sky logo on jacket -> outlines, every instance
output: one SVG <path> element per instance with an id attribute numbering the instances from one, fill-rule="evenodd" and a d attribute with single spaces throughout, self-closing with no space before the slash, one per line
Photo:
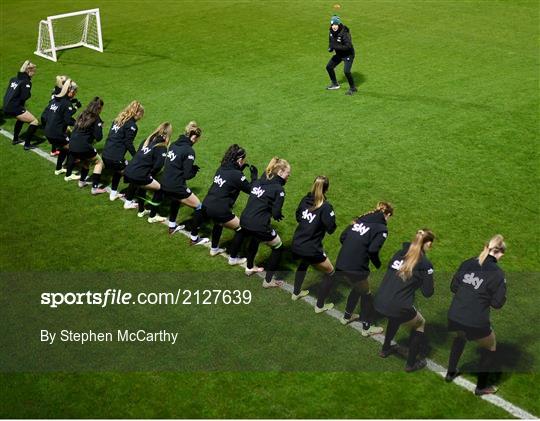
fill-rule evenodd
<path id="1" fill-rule="evenodd" d="M 174 161 L 176 159 L 177 155 L 171 150 L 172 151 L 168 151 L 167 156 L 167 157 L 170 161 Z"/>
<path id="2" fill-rule="evenodd" d="M 259 198 L 265 193 L 265 190 L 260 188 L 261 187 L 255 187 L 251 190 L 251 194 L 255 195 L 258 199 Z"/>
<path id="3" fill-rule="evenodd" d="M 480 277 L 475 277 L 475 273 L 473 272 L 474 273 L 466 274 L 464 276 L 463 281 L 465 284 L 469 284 L 473 286 L 476 291 L 479 287 L 480 287 L 484 280 L 479 278 Z"/>
<path id="4" fill-rule="evenodd" d="M 403 263 L 403 260 L 396 260 L 392 263 L 391 267 L 392 269 L 399 270 L 401 267 Z"/>
<path id="5" fill-rule="evenodd" d="M 226 182 L 227 181 L 223 179 L 219 176 L 221 175 L 218 175 L 214 177 L 214 183 L 218 185 L 221 189 Z"/>
<path id="6" fill-rule="evenodd" d="M 311 224 L 314 220 L 316 216 L 316 215 L 308 211 L 310 210 L 306 209 L 302 212 L 302 219 L 308 220 L 306 221 Z"/>
<path id="7" fill-rule="evenodd" d="M 146 147 L 145 145 L 142 149 L 144 155 L 148 154 L 151 150 L 151 148 Z"/>
<path id="8" fill-rule="evenodd" d="M 121 127 L 116 124 L 112 124 L 114 125 L 111 127 L 111 131 L 112 129 L 116 134 L 120 128 Z"/>
<path id="9" fill-rule="evenodd" d="M 367 227 L 362 223 L 359 224 L 355 223 L 352 228 L 352 231 L 357 232 L 362 236 L 366 234 L 370 229 L 370 227 Z"/>
<path id="10" fill-rule="evenodd" d="M 51 104 L 50 108 L 49 109 L 54 112 L 56 112 L 58 110 L 59 106 L 56 104 Z"/>
<path id="11" fill-rule="evenodd" d="M 16 89 L 18 85 L 18 83 L 14 82 L 13 81 L 10 85 L 11 90 L 12 89 Z"/>

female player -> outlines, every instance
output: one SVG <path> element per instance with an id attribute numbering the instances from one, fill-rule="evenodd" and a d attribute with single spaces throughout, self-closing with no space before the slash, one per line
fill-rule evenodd
<path id="1" fill-rule="evenodd" d="M 282 281 L 272 280 L 273 276 L 279 264 L 282 252 L 282 242 L 278 234 L 271 226 L 271 218 L 277 221 L 283 220 L 282 208 L 285 197 L 284 185 L 290 175 L 291 168 L 289 163 L 285 160 L 277 157 L 273 157 L 267 167 L 265 172 L 261 178 L 252 183 L 252 187 L 247 204 L 240 218 L 240 226 L 236 232 L 231 249 L 229 265 L 238 264 L 238 252 L 245 237 L 251 237 L 247 252 L 247 266 L 245 273 L 249 276 L 255 273 L 262 272 L 264 268 L 254 266 L 254 262 L 260 241 L 264 242 L 272 249 L 263 284 L 263 288 L 279 287 L 283 285 Z"/>
<path id="2" fill-rule="evenodd" d="M 131 156 L 135 155 L 136 151 L 133 143 L 138 131 L 137 123 L 144 115 L 144 108 L 138 101 L 134 100 L 123 110 L 119 114 L 114 121 L 109 132 L 103 152 L 103 161 L 105 169 L 112 171 L 113 173 L 111 184 L 110 200 L 113 201 L 118 198 L 118 188 L 122 175 L 127 163 L 125 159 L 126 150 L 130 152 Z M 98 174 L 94 168 L 93 186 L 96 181 L 99 185 L 101 170 Z M 133 207 L 137 207 L 136 203 Z"/>
<path id="3" fill-rule="evenodd" d="M 362 324 L 362 335 L 367 336 L 381 333 L 384 329 L 371 325 L 374 317 L 373 298 L 370 291 L 369 280 L 370 271 L 369 266 L 370 261 L 377 269 L 381 267 L 379 253 L 388 235 L 387 222 L 394 212 L 393 206 L 386 202 L 379 202 L 373 210 L 355 219 L 342 233 L 340 239 L 342 245 L 336 263 L 337 272 L 351 284 L 351 291 L 348 298 L 345 312 L 341 322 L 346 324 L 356 319 L 353 313 L 360 298 L 361 302 L 360 320 Z"/>
<path id="4" fill-rule="evenodd" d="M 329 186 L 329 179 L 325 176 L 317 176 L 310 191 L 300 202 L 296 212 L 296 218 L 298 225 L 294 234 L 291 248 L 295 258 L 301 259 L 295 275 L 294 291 L 291 298 L 295 301 L 305 296 L 310 292 L 301 289 L 307 270 L 310 265 L 325 275 L 321 284 L 319 296 L 322 300 L 318 300 L 316 309 L 324 308 L 324 298 L 327 294 L 322 293 L 331 285 L 331 277 L 334 273 L 334 268 L 323 249 L 322 241 L 326 233 L 332 234 L 337 228 L 333 206 L 327 201 L 326 196 Z"/>
<path id="5" fill-rule="evenodd" d="M 411 329 L 409 341 L 409 349 L 405 371 L 411 372 L 421 369 L 426 366 L 425 358 L 417 359 L 418 353 L 427 346 L 424 333 L 425 321 L 421 314 L 414 308 L 414 301 L 415 291 L 420 288 L 425 297 L 432 297 L 434 290 L 433 266 L 426 256 L 426 252 L 431 249 L 435 236 L 429 229 L 420 229 L 411 243 L 404 243 L 403 248 L 392 257 L 386 273 L 376 296 L 374 304 L 377 311 L 388 318 L 388 323 L 384 343 L 379 355 L 384 358 L 388 357 L 396 349 L 390 345 L 401 324 Z"/>
<path id="6" fill-rule="evenodd" d="M 226 251 L 219 247 L 219 241 L 224 227 L 234 230 L 238 229 L 240 225 L 240 220 L 232 211 L 235 203 L 241 191 L 248 194 L 250 193 L 252 183 L 257 179 L 258 171 L 254 165 L 249 166 L 251 182 L 247 180 L 242 171 L 248 167 L 246 160 L 246 153 L 245 149 L 236 144 L 232 144 L 226 151 L 222 159 L 221 164 L 216 172 L 211 186 L 205 198 L 202 203 L 202 211 L 199 215 L 205 219 L 210 218 L 214 221 L 211 243 L 210 255 L 215 256 Z M 194 222 L 196 227 L 201 225 L 202 221 L 199 220 Z"/>
<path id="7" fill-rule="evenodd" d="M 448 330 L 457 332 L 450 353 L 448 370 L 445 380 L 451 382 L 460 374 L 457 369 L 459 359 L 463 352 L 467 340 L 476 341 L 480 347 L 481 353 L 477 383 L 475 394 L 480 395 L 497 393 L 498 388 L 489 383 L 489 373 L 493 368 L 496 349 L 496 338 L 490 322 L 490 307 L 497 309 L 502 308 L 506 300 L 506 284 L 504 272 L 498 267 L 497 262 L 505 255 L 506 245 L 502 235 L 495 235 L 485 246 L 480 255 L 463 262 L 453 277 L 450 288 L 454 296 L 448 314 Z"/>
<path id="8" fill-rule="evenodd" d="M 44 123 L 44 132 L 46 137 L 53 149 L 58 151 L 55 175 L 67 172 L 62 167 L 64 160 L 68 154 L 69 150 L 68 144 L 69 140 L 67 129 L 75 124 L 75 120 L 73 116 L 77 110 L 72 105 L 71 100 L 77 94 L 77 84 L 73 81 L 67 78 L 62 88 L 51 100 L 42 114 L 42 121 Z"/>
<path id="9" fill-rule="evenodd" d="M 69 144 L 69 153 L 67 165 L 67 170 L 64 181 L 79 180 L 79 187 L 83 187 L 90 183 L 86 182 L 90 165 L 94 165 L 94 173 L 100 174 L 103 167 L 103 162 L 93 145 L 93 141 L 100 141 L 103 137 L 102 127 L 103 123 L 100 117 L 101 112 L 104 104 L 101 98 L 95 97 L 88 105 L 86 109 L 80 114 L 76 120 Z M 72 174 L 73 167 L 77 158 L 81 163 L 81 172 L 80 176 Z M 91 192 L 94 195 L 105 193 L 104 189 L 99 188 L 98 182 L 93 181 L 93 186 Z"/>
<path id="10" fill-rule="evenodd" d="M 24 150 L 35 149 L 36 146 L 30 143 L 38 127 L 39 123 L 36 117 L 25 108 L 25 102 L 31 97 L 32 79 L 36 72 L 36 65 L 26 60 L 21 67 L 17 75 L 10 80 L 3 101 L 3 111 L 6 116 L 15 117 L 17 121 L 14 126 L 13 140 L 11 144 L 15 145 L 23 142 L 18 139 L 24 123 L 28 123 L 29 127 L 26 133 L 26 138 L 24 142 Z"/>
<path id="11" fill-rule="evenodd" d="M 169 234 L 173 235 L 183 229 L 183 225 L 177 226 L 176 220 L 181 203 L 195 209 L 194 219 L 200 220 L 200 214 L 202 207 L 201 201 L 188 187 L 186 181 L 194 178 L 199 170 L 199 168 L 195 163 L 195 152 L 193 147 L 201 138 L 202 131 L 195 121 L 191 121 L 185 128 L 185 132 L 170 146 L 164 165 L 164 170 L 161 182 L 162 188 L 166 196 L 171 199 L 171 203 L 168 226 L 169 226 Z M 190 242 L 191 245 L 200 245 L 209 242 L 209 238 L 202 238 L 198 236 L 198 227 L 194 223 L 193 230 Z"/>
<path id="12" fill-rule="evenodd" d="M 153 203 L 160 203 L 162 194 L 160 184 L 155 178 L 162 168 L 164 164 L 167 153 L 167 149 L 173 129 L 171 123 L 165 122 L 160 124 L 154 132 L 150 134 L 146 140 L 141 145 L 139 149 L 133 158 L 128 164 L 125 170 L 124 175 L 125 182 L 129 184 L 128 190 L 126 196 L 126 208 L 131 208 L 133 199 L 137 193 L 138 201 L 138 217 L 143 217 L 150 212 L 149 223 L 162 222 L 167 219 L 157 215 L 157 206 L 153 205 L 152 211 L 144 210 L 146 190 L 154 191 Z"/>

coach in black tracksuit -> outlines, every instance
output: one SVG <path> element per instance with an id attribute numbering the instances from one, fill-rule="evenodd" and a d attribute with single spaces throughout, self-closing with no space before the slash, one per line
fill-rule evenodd
<path id="1" fill-rule="evenodd" d="M 13 140 L 11 144 L 15 145 L 21 143 L 19 136 L 24 123 L 29 123 L 29 127 L 27 131 L 24 146 L 25 150 L 35 149 L 35 145 L 30 144 L 33 136 L 36 131 L 39 124 L 38 120 L 25 108 L 25 103 L 31 96 L 32 83 L 31 78 L 35 75 L 36 69 L 36 65 L 27 60 L 22 65 L 16 77 L 11 78 L 3 99 L 3 111 L 6 116 L 15 117 L 17 120 L 14 126 Z"/>
<path id="2" fill-rule="evenodd" d="M 215 173 L 212 184 L 205 198 L 202 203 L 202 215 L 204 219 L 211 218 L 214 222 L 212 233 L 212 242 L 210 252 L 212 256 L 222 253 L 225 250 L 219 248 L 219 242 L 222 232 L 224 226 L 233 230 L 237 230 L 240 225 L 240 220 L 233 212 L 233 207 L 241 191 L 250 194 L 252 183 L 258 178 L 258 170 L 254 165 L 249 166 L 246 162 L 246 150 L 237 144 L 232 144 L 227 150 L 224 155 L 220 166 Z M 243 170 L 249 167 L 250 171 L 250 180 L 244 175 Z"/>
<path id="3" fill-rule="evenodd" d="M 327 294 L 326 290 L 331 287 L 331 277 L 334 273 L 334 268 L 324 251 L 322 242 L 326 233 L 331 234 L 337 229 L 335 213 L 331 204 L 327 201 L 326 196 L 329 186 L 329 179 L 325 176 L 318 176 L 315 180 L 311 190 L 300 202 L 296 211 L 296 218 L 298 225 L 293 236 L 291 249 L 295 258 L 299 259 L 300 263 L 295 274 L 295 280 L 292 298 L 295 301 L 304 296 L 308 295 L 308 291 L 301 289 L 308 268 L 311 264 L 318 270 L 325 273 L 319 289 L 319 297 L 316 308 L 324 311 L 324 298 Z"/>
<path id="4" fill-rule="evenodd" d="M 140 145 L 139 149 L 133 158 L 128 164 L 124 172 L 124 176 L 125 182 L 129 184 L 128 190 L 126 196 L 126 208 L 131 208 L 131 203 L 136 193 L 138 197 L 138 216 L 142 217 L 149 211 L 145 211 L 145 207 L 146 190 L 151 190 L 155 192 L 152 201 L 156 205 L 152 205 L 148 222 L 152 223 L 157 222 L 163 222 L 166 218 L 157 217 L 157 204 L 161 202 L 162 197 L 161 186 L 156 177 L 163 168 L 167 154 L 167 148 L 172 131 L 172 125 L 168 122 L 164 122 Z"/>
<path id="5" fill-rule="evenodd" d="M 271 225 L 271 219 L 278 221 L 283 219 L 282 209 L 285 198 L 284 186 L 290 174 L 290 165 L 286 160 L 274 157 L 268 165 L 265 172 L 259 180 L 253 182 L 247 204 L 240 218 L 240 229 L 236 232 L 230 252 L 231 259 L 237 259 L 237 255 L 244 238 L 248 235 L 251 239 L 247 252 L 247 268 L 244 273 L 249 276 L 258 272 L 262 272 L 263 268 L 255 267 L 254 262 L 260 241 L 266 243 L 272 250 L 263 284 L 264 288 L 279 287 L 284 282 L 271 279 L 279 264 L 282 252 L 282 240 Z"/>
<path id="6" fill-rule="evenodd" d="M 343 24 L 338 16 L 333 16 L 331 19 L 331 25 L 329 29 L 329 46 L 328 51 L 336 53 L 335 54 L 328 63 L 326 69 L 332 82 L 326 89 L 331 90 L 339 89 L 340 85 L 337 81 L 334 69 L 338 65 L 343 61 L 344 63 L 344 72 L 349 84 L 349 90 L 345 93 L 348 95 L 352 95 L 357 91 L 351 71 L 353 62 L 355 57 L 355 51 L 352 43 L 352 39 L 349 28 Z"/>
<path id="7" fill-rule="evenodd" d="M 94 171 L 101 172 L 103 164 L 94 146 L 94 142 L 100 141 L 103 137 L 103 122 L 100 117 L 103 106 L 103 102 L 99 97 L 95 97 L 88 105 L 86 109 L 79 115 L 76 121 L 70 138 L 69 147 L 69 154 L 66 167 L 67 171 L 64 180 L 68 181 L 80 179 L 80 187 L 85 185 L 90 163 L 94 163 L 95 166 Z M 81 161 L 81 172 L 80 177 L 71 174 L 77 159 Z"/>
<path id="8" fill-rule="evenodd" d="M 361 306 L 360 319 L 363 325 L 362 334 L 366 336 L 381 333 L 383 328 L 371 325 L 374 319 L 373 300 L 369 286 L 370 262 L 377 268 L 381 267 L 379 253 L 388 235 L 387 222 L 394 212 L 393 208 L 388 202 L 379 202 L 374 210 L 355 219 L 343 232 L 340 237 L 342 245 L 340 249 L 336 263 L 336 268 L 340 278 L 345 278 L 351 286 L 351 291 L 348 298 L 342 324 L 346 324 L 353 320 L 353 314 L 360 298 Z"/>
<path id="9" fill-rule="evenodd" d="M 68 146 L 69 138 L 67 131 L 68 127 L 75 125 L 75 120 L 73 117 L 77 109 L 72 105 L 71 99 L 75 96 L 77 88 L 69 79 L 65 81 L 63 88 L 49 103 L 44 111 L 42 118 L 45 124 L 44 129 L 44 133 L 51 146 L 59 151 L 55 172 L 56 176 L 62 172 L 62 165 L 69 150 Z"/>
<path id="10" fill-rule="evenodd" d="M 449 366 L 446 381 L 450 382 L 459 375 L 457 368 L 459 359 L 463 352 L 467 340 L 477 341 L 481 348 L 481 356 L 477 387 L 475 393 L 479 395 L 494 393 L 498 390 L 495 386 L 488 384 L 489 371 L 493 368 L 496 349 L 495 335 L 491 327 L 490 318 L 490 308 L 501 309 L 506 301 L 506 287 L 505 274 L 498 266 L 498 260 L 504 255 L 506 248 L 503 237 L 498 234 L 490 240 L 479 257 L 469 259 L 462 263 L 452 279 L 450 288 L 454 296 L 448 314 L 448 330 L 458 332 L 453 343 L 449 360 Z"/>
<path id="11" fill-rule="evenodd" d="M 414 305 L 415 292 L 419 289 L 425 297 L 431 297 L 434 292 L 433 266 L 425 254 L 431 247 L 434 240 L 434 234 L 426 228 L 418 231 L 412 243 L 404 243 L 402 249 L 394 254 L 389 264 L 385 275 L 374 300 L 375 309 L 389 320 L 382 350 L 379 355 L 384 358 L 391 354 L 394 350 L 391 346 L 391 342 L 398 330 L 400 325 L 404 324 L 412 329 L 409 341 L 409 351 L 405 370 L 410 373 L 426 366 L 424 357 L 417 361 L 416 358 L 422 348 L 426 347 L 426 341 L 424 333 L 425 321 Z"/>

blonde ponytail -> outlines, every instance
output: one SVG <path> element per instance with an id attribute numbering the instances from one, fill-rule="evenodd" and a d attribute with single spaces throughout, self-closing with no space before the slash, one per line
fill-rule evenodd
<path id="1" fill-rule="evenodd" d="M 26 60 L 22 65 L 20 69 L 20 72 L 24 73 L 31 69 L 35 69 L 36 67 L 36 65 L 29 60 Z"/>
<path id="2" fill-rule="evenodd" d="M 117 126 L 122 127 L 129 119 L 133 118 L 139 114 L 144 114 L 144 108 L 139 101 L 134 100 L 125 108 L 119 114 L 114 121 Z"/>
<path id="3" fill-rule="evenodd" d="M 166 145 L 169 141 L 172 134 L 172 130 L 173 130 L 171 122 L 163 122 L 148 136 L 143 145 L 143 147 L 147 147 L 152 140 L 158 136 L 162 137 L 165 141 L 161 143 Z"/>
<path id="4" fill-rule="evenodd" d="M 56 87 L 61 88 L 62 88 L 65 82 L 68 78 L 66 75 L 57 75 L 56 78 Z"/>
<path id="5" fill-rule="evenodd" d="M 59 98 L 61 98 L 65 96 L 71 91 L 76 91 L 78 87 L 76 83 L 70 79 L 67 79 L 62 86 L 62 88 L 60 92 L 56 95 L 55 96 Z"/>
<path id="6" fill-rule="evenodd" d="M 269 163 L 265 171 L 266 175 L 266 177 L 269 181 L 271 179 L 280 172 L 280 171 L 285 170 L 290 168 L 290 164 L 284 159 L 282 159 L 278 157 L 273 157 Z"/>
<path id="7" fill-rule="evenodd" d="M 405 281 L 411 278 L 415 267 L 421 259 L 424 244 L 434 241 L 435 237 L 432 231 L 426 228 L 417 231 L 416 235 L 409 248 L 404 258 L 403 264 L 397 272 L 401 279 Z"/>
<path id="8" fill-rule="evenodd" d="M 325 200 L 326 199 L 325 194 L 329 187 L 329 179 L 325 176 L 318 176 L 315 180 L 312 186 L 311 192 L 313 199 L 314 203 L 310 210 L 313 211 L 321 207 Z"/>
<path id="9" fill-rule="evenodd" d="M 387 215 L 392 216 L 394 212 L 394 208 L 393 207 L 389 202 L 379 201 L 376 205 L 374 209 L 359 216 L 354 220 L 350 224 L 355 224 L 357 219 L 361 218 L 363 217 L 377 212 L 381 212 L 385 215 Z"/>
<path id="10" fill-rule="evenodd" d="M 186 125 L 185 130 L 185 134 L 190 140 L 192 136 L 200 137 L 202 133 L 202 130 L 198 125 L 196 121 L 191 121 Z"/>
<path id="11" fill-rule="evenodd" d="M 490 239 L 485 245 L 484 248 L 478 258 L 480 265 L 482 265 L 487 257 L 491 252 L 500 252 L 504 253 L 506 250 L 506 245 L 504 241 L 504 237 L 498 233 Z"/>

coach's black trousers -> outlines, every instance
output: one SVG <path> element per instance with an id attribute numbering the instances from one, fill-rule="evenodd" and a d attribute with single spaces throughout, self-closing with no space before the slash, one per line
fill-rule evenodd
<path id="1" fill-rule="evenodd" d="M 336 55 L 334 55 L 329 61 L 326 67 L 326 69 L 332 82 L 337 85 L 337 81 L 334 69 L 338 65 L 343 61 L 344 63 L 344 73 L 348 81 L 350 88 L 354 88 L 355 86 L 351 71 L 353 62 L 355 57 L 354 55 L 348 56 L 343 58 Z"/>

